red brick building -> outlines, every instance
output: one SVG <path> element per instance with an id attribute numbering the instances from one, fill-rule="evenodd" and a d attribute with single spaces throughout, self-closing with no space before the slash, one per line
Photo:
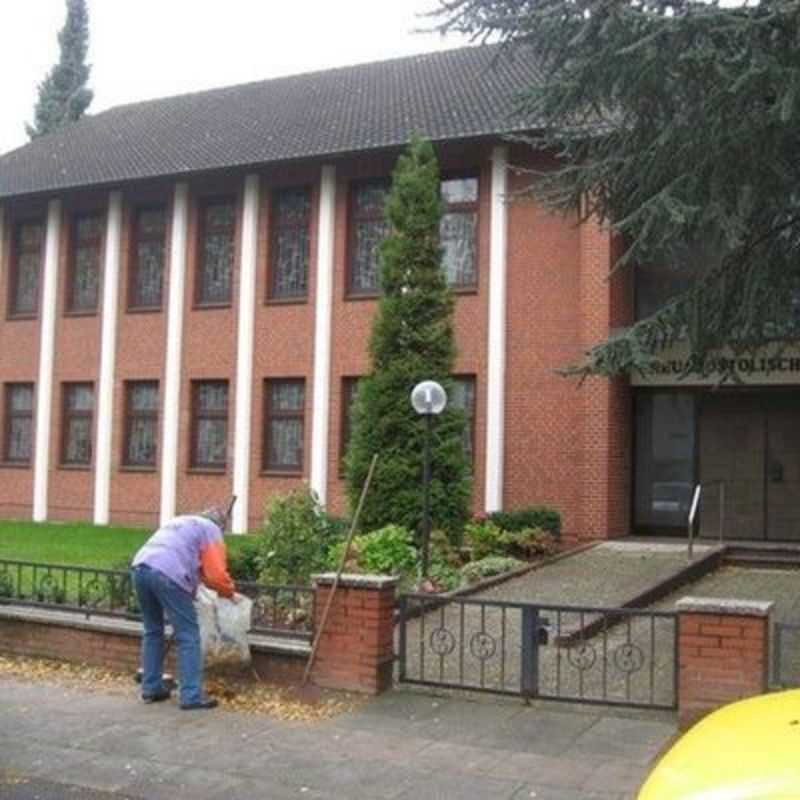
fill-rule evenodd
<path id="1" fill-rule="evenodd" d="M 340 465 L 355 380 L 369 369 L 365 344 L 376 305 L 375 246 L 385 232 L 381 206 L 394 161 L 414 130 L 434 140 L 441 163 L 446 214 L 442 229 L 447 276 L 456 293 L 457 397 L 470 418 L 476 511 L 547 502 L 563 511 L 565 535 L 578 540 L 629 533 L 634 508 L 644 525 L 683 524 L 687 490 L 698 478 L 696 465 L 687 469 L 685 429 L 697 425 L 693 391 L 642 392 L 637 414 L 628 380 L 589 379 L 580 387 L 555 372 L 634 317 L 633 289 L 623 277 L 608 278 L 613 248 L 607 231 L 549 213 L 533 200 L 514 196 L 531 181 L 530 168 L 545 169 L 553 162 L 503 138 L 524 125 L 512 115 L 514 93 L 537 78 L 525 57 L 493 61 L 494 49 L 485 46 L 292 77 L 113 108 L 0 157 L 0 435 L 0 514 L 4 517 L 148 524 L 236 492 L 240 497 L 234 527 L 239 532 L 258 525 L 266 498 L 307 480 L 334 512 L 344 508 Z M 663 458 L 641 447 L 653 431 L 685 435 Z M 637 427 L 637 473 L 650 476 L 633 494 L 634 431 Z"/>

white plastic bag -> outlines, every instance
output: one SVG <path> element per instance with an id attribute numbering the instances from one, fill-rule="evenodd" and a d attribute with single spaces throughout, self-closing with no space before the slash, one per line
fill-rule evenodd
<path id="1" fill-rule="evenodd" d="M 251 658 L 247 633 L 251 623 L 252 600 L 241 595 L 237 596 L 237 602 L 221 597 L 217 593 L 202 585 L 198 590 L 195 603 L 200 631 L 202 651 L 208 666 L 227 664 L 249 663 Z"/>

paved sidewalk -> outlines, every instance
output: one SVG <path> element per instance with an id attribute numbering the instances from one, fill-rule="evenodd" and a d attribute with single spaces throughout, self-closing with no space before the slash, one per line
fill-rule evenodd
<path id="1" fill-rule="evenodd" d="M 392 692 L 347 715 L 318 724 L 278 722 L 267 717 L 219 711 L 189 714 L 178 710 L 173 703 L 143 706 L 132 693 L 88 692 L 57 686 L 0 679 L 0 797 L 16 800 L 105 797 L 104 792 L 114 792 L 117 798 L 216 800 L 307 798 L 377 798 L 457 800 L 620 800 L 632 798 L 652 759 L 675 732 L 672 716 L 635 712 L 613 714 L 604 709 L 547 704 L 526 707 L 519 701 L 492 698 L 481 702 L 402 691 Z M 73 787 L 88 787 L 99 794 L 82 793 Z"/>

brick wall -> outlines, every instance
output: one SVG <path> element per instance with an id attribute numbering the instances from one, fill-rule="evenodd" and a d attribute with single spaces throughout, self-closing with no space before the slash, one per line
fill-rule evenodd
<path id="1" fill-rule="evenodd" d="M 138 631 L 113 632 L 109 630 L 95 630 L 79 625 L 74 626 L 0 617 L 0 653 L 24 657 L 37 657 L 90 665 L 134 675 L 140 664 L 140 636 Z M 252 663 L 260 679 L 272 684 L 283 685 L 297 684 L 301 679 L 306 663 L 306 657 L 273 652 L 264 649 L 252 648 Z M 165 662 L 165 670 L 176 674 L 175 646 L 173 644 Z"/>
<path id="2" fill-rule="evenodd" d="M 679 618 L 678 648 L 679 666 L 679 685 L 678 698 L 680 727 L 687 727 L 715 708 L 730 702 L 763 693 L 767 690 L 769 638 L 769 614 L 773 603 L 685 598 L 678 602 Z"/>
<path id="3" fill-rule="evenodd" d="M 514 197 L 509 207 L 505 481 L 504 504 L 506 508 L 545 502 L 563 511 L 565 538 L 571 541 L 627 533 L 629 523 L 631 396 L 626 382 L 592 379 L 580 387 L 555 373 L 629 317 L 629 287 L 617 279 L 608 281 L 613 245 L 607 233 L 591 225 L 577 226 L 575 215 L 553 215 L 533 200 Z M 316 270 L 316 225 L 319 196 L 319 162 L 260 170 L 261 181 L 252 398 L 249 521 L 251 529 L 259 527 L 268 498 L 308 480 L 312 416 L 315 410 L 312 381 Z M 198 200 L 208 196 L 235 195 L 241 208 L 244 171 L 233 171 L 191 179 L 179 433 L 177 510 L 190 511 L 222 499 L 232 488 L 239 268 L 235 268 L 231 306 L 212 309 L 194 307 L 197 248 Z M 132 212 L 138 204 L 157 202 L 171 204 L 174 181 L 147 181 L 125 189 L 116 364 L 110 513 L 113 523 L 155 525 L 159 515 L 160 472 L 123 469 L 124 381 L 159 378 L 163 398 L 168 274 L 162 311 L 143 314 L 127 313 L 127 296 Z M 331 510 L 339 514 L 347 510 L 340 470 L 343 378 L 364 375 L 370 367 L 366 347 L 377 300 L 346 298 L 350 185 L 353 180 L 390 176 L 396 153 L 337 159 L 328 459 L 328 497 Z M 61 383 L 69 380 L 98 382 L 100 314 L 69 318 L 63 314 L 71 214 L 80 209 L 106 209 L 106 191 L 65 195 L 58 290 L 49 509 L 51 519 L 93 518 L 93 472 L 60 467 Z M 477 291 L 457 295 L 455 325 L 458 352 L 454 373 L 476 375 L 474 509 L 484 507 L 491 144 L 463 143 L 439 147 L 443 174 L 478 173 L 480 181 Z M 312 229 L 309 292 L 305 302 L 266 303 L 270 242 L 270 197 L 276 186 L 312 186 Z M 306 378 L 305 455 L 303 474 L 279 475 L 262 472 L 264 378 Z M 205 378 L 229 381 L 228 467 L 223 473 L 194 470 L 189 466 L 191 381 Z M 39 322 L 12 322 L 0 318 L 0 382 L 37 379 Z M 1 516 L 30 516 L 33 469 L 2 469 L 0 512 Z M 511 164 L 547 169 L 548 160 L 512 147 Z M 10 215 L 47 212 L 43 202 L 13 202 Z M 510 188 L 514 193 L 529 184 L 530 173 L 518 172 L 511 176 Z M 3 262 L 8 264 L 11 225 L 6 225 Z M 0 269 L 0 289 L 6 299 L 7 270 Z"/>

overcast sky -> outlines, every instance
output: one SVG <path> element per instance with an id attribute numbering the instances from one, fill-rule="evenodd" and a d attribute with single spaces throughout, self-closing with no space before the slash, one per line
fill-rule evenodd
<path id="1" fill-rule="evenodd" d="M 91 34 L 90 61 L 92 65 L 91 86 L 96 94 L 90 113 L 128 102 L 307 71 L 459 46 L 466 42 L 451 36 L 443 40 L 436 34 L 418 34 L 414 30 L 431 24 L 418 16 L 436 6 L 434 0 L 154 0 L 89 0 Z M 0 154 L 28 142 L 23 123 L 32 119 L 37 85 L 58 57 L 57 34 L 65 18 L 65 0 L 3 0 L 0 4 L 0 73 L 2 77 L 2 115 L 0 119 Z"/>

